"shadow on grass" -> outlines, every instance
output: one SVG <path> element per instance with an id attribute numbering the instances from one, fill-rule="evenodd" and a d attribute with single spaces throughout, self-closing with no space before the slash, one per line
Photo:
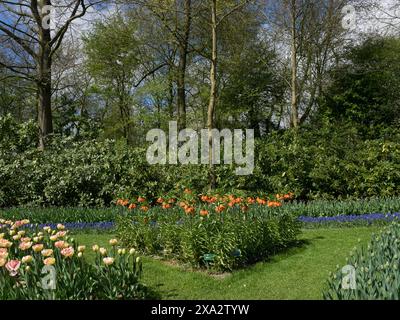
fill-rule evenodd
<path id="1" fill-rule="evenodd" d="M 160 285 L 152 286 L 148 286 L 146 289 L 146 296 L 145 300 L 160 300 L 166 297 L 170 297 L 165 295 L 164 295 L 162 291 L 158 289 L 160 288 L 159 287 L 163 286 L 163 284 L 158 284 Z"/>
<path id="2" fill-rule="evenodd" d="M 314 239 L 299 239 L 301 240 L 296 240 L 291 243 L 286 247 L 271 253 L 270 255 L 265 258 L 253 261 L 239 269 L 234 271 L 246 271 L 246 270 L 250 271 L 254 269 L 261 263 L 277 263 L 284 257 L 285 259 L 302 253 L 307 249 L 307 247 L 311 245 Z"/>
<path id="3" fill-rule="evenodd" d="M 266 263 L 272 263 L 270 264 L 279 263 L 282 259 L 286 259 L 292 256 L 298 255 L 305 251 L 314 242 L 319 240 L 324 239 L 324 237 L 319 236 L 309 239 L 303 239 L 297 240 L 293 242 L 286 248 L 273 253 L 269 257 L 252 262 L 239 268 L 234 270 L 230 275 L 232 275 L 237 272 L 257 272 L 256 268 L 261 266 L 261 264 Z M 151 285 L 155 293 L 157 293 L 154 298 L 149 299 L 173 299 L 179 296 L 177 289 L 166 288 L 164 283 L 159 282 L 159 283 Z M 167 265 L 159 261 L 156 262 L 168 267 L 173 268 L 178 272 L 193 274 L 199 273 L 207 276 L 214 279 L 215 281 L 219 281 L 224 280 L 224 276 L 219 279 L 213 274 L 206 270 L 200 269 L 187 269 L 182 267 L 182 265 Z"/>
<path id="4" fill-rule="evenodd" d="M 262 261 L 263 262 L 277 262 L 280 260 L 276 259 L 282 256 L 285 256 L 285 258 L 299 254 L 303 252 L 311 245 L 315 242 L 315 241 L 327 239 L 323 236 L 319 235 L 320 236 L 315 236 L 311 238 L 306 239 L 302 239 L 296 240 L 291 243 L 290 243 L 288 247 L 278 251 L 274 253 Z"/>
<path id="5" fill-rule="evenodd" d="M 152 290 L 153 295 L 148 295 L 147 300 L 153 300 L 172 299 L 178 297 L 177 291 L 179 290 L 175 289 L 168 289 L 164 288 L 165 284 L 159 283 L 157 284 L 152 286 L 151 290 Z"/>

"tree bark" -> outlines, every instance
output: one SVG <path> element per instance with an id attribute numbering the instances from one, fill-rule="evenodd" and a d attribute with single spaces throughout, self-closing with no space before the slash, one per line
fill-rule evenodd
<path id="1" fill-rule="evenodd" d="M 299 124 L 298 105 L 298 100 L 297 79 L 297 32 L 296 27 L 297 18 L 296 20 L 297 11 L 296 0 L 292 0 L 291 3 L 291 63 L 291 128 L 297 128 Z"/>
<path id="2" fill-rule="evenodd" d="M 51 70 L 52 66 L 51 49 L 51 30 L 43 27 L 44 26 L 39 26 L 39 39 L 38 70 L 38 113 L 39 135 L 39 149 L 43 150 L 46 144 L 46 140 L 49 135 L 53 133 L 52 104 L 51 106 L 52 86 L 52 74 Z M 40 3 L 40 8 L 46 5 L 51 5 L 51 0 L 42 0 Z"/>
<path id="3" fill-rule="evenodd" d="M 215 111 L 217 95 L 217 64 L 218 60 L 217 33 L 217 0 L 211 0 L 211 17 L 212 39 L 212 55 L 211 60 L 210 81 L 211 85 L 210 90 L 210 97 L 208 109 L 208 115 L 207 124 L 208 130 L 209 152 L 209 162 L 210 188 L 211 190 L 215 189 L 216 185 L 216 179 L 214 167 L 213 162 L 213 157 L 212 130 L 214 129 L 214 125 Z"/>
<path id="4" fill-rule="evenodd" d="M 183 28 L 183 36 L 179 44 L 179 59 L 177 81 L 177 103 L 178 125 L 178 130 L 186 129 L 186 94 L 185 87 L 186 81 L 185 81 L 187 66 L 187 62 L 189 41 L 191 29 L 191 0 L 185 0 L 184 3 L 185 20 Z"/>

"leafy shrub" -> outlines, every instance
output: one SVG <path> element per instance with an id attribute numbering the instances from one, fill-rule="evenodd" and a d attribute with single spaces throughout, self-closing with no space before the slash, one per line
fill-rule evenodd
<path id="1" fill-rule="evenodd" d="M 4 116 L 0 116 L 0 159 L 6 159 L 11 158 L 17 154 L 23 152 L 34 149 L 36 147 L 38 130 L 36 122 L 32 120 L 24 123 L 17 123 L 10 113 L 9 114 Z"/>
<path id="2" fill-rule="evenodd" d="M 346 289 L 342 287 L 342 282 L 345 276 L 340 268 L 334 272 L 328 283 L 327 288 L 323 293 L 323 297 L 329 300 L 333 299 L 346 300 L 372 300 L 398 300 L 400 297 L 400 273 L 399 269 L 400 245 L 400 223 L 396 221 L 384 229 L 381 234 L 374 235 L 368 247 L 363 247 L 355 250 L 346 263 L 355 268 L 355 288 Z"/>
<path id="3" fill-rule="evenodd" d="M 48 228 L 35 232 L 22 227 L 29 221 L 19 221 L 15 222 L 0 220 L 0 300 L 31 299 L 35 300 L 50 299 L 80 299 L 89 300 L 110 299 L 141 299 L 146 297 L 148 290 L 140 281 L 142 266 L 140 258 L 136 256 L 134 251 L 123 249 L 117 249 L 117 240 L 111 240 L 112 249 L 107 253 L 104 248 L 95 248 L 96 254 L 95 263 L 91 264 L 86 261 L 85 255 L 85 248 L 79 245 L 74 239 L 69 236 L 62 225 L 58 226 L 59 231 Z M 44 278 L 43 271 L 48 274 L 55 274 L 54 284 Z M 43 285 L 44 281 L 47 287 Z"/>
<path id="4" fill-rule="evenodd" d="M 115 198 L 117 193 L 123 191 L 124 187 L 132 184 L 144 192 L 153 188 L 152 182 L 157 180 L 155 169 L 148 165 L 142 150 L 136 149 L 127 150 L 119 149 L 118 145 L 111 141 L 99 142 L 95 141 L 77 142 L 70 142 L 62 140 L 53 141 L 53 146 L 44 152 L 32 151 L 20 154 L 0 168 L 0 206 L 15 206 L 23 204 L 30 204 L 52 206 L 101 206 L 108 205 Z"/>
<path id="5" fill-rule="evenodd" d="M 229 209 L 228 211 L 219 213 L 210 213 L 205 216 L 192 214 L 186 215 L 176 208 L 166 211 L 159 208 L 154 208 L 145 213 L 136 212 L 128 215 L 119 217 L 117 221 L 117 234 L 124 244 L 135 248 L 145 254 L 162 256 L 166 258 L 173 258 L 196 267 L 208 267 L 218 270 L 229 270 L 264 259 L 289 246 L 295 241 L 299 231 L 298 224 L 295 217 L 289 215 L 267 214 L 260 210 L 254 209 L 244 213 L 238 208 Z"/>
<path id="6" fill-rule="evenodd" d="M 139 195 L 153 197 L 184 187 L 190 187 L 198 194 L 208 189 L 208 166 L 149 165 L 146 160 L 146 148 L 134 148 L 122 143 L 112 141 L 86 140 L 53 137 L 52 141 L 44 153 L 34 148 L 32 124 L 18 125 L 12 123 L 11 119 L 1 118 L 0 123 L 0 130 L 6 132 L 10 130 L 10 134 L 5 134 L 0 143 L 0 207 L 11 207 L 24 205 L 97 207 L 108 206 L 118 196 L 125 195 L 131 197 Z M 394 130 L 381 138 L 373 140 L 363 140 L 355 128 L 343 126 L 322 125 L 321 128 L 302 128 L 296 132 L 290 130 L 274 132 L 256 142 L 255 167 L 253 176 L 236 176 L 233 166 L 226 165 L 216 166 L 218 190 L 224 193 L 241 191 L 255 193 L 272 194 L 291 191 L 297 195 L 298 200 L 363 198 L 378 197 L 392 197 L 400 195 L 400 145 L 399 133 Z"/>
<path id="7" fill-rule="evenodd" d="M 388 135 L 376 140 L 363 140 L 355 129 L 350 126 L 339 126 L 325 125 L 318 129 L 304 127 L 297 132 L 288 130 L 283 132 L 273 133 L 265 139 L 259 140 L 256 146 L 256 166 L 254 175 L 247 177 L 246 186 L 269 192 L 285 192 L 292 191 L 301 199 L 305 200 L 314 199 L 361 198 L 399 196 L 400 192 L 400 154 L 399 133 L 393 130 L 392 135 Z"/>

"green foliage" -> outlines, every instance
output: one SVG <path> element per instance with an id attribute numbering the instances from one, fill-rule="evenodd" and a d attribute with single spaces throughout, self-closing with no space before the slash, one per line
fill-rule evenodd
<path id="1" fill-rule="evenodd" d="M 400 49 L 400 41 L 396 38 L 369 38 L 359 46 L 350 49 L 346 56 L 346 62 L 332 71 L 332 83 L 325 95 L 325 105 L 318 112 L 325 113 L 333 121 L 348 121 L 358 128 L 367 137 L 379 136 L 383 128 L 394 127 L 399 124 L 399 100 L 398 93 L 400 89 L 400 83 L 398 75 L 400 71 L 400 58 L 398 53 Z"/>
<path id="2" fill-rule="evenodd" d="M 278 77 L 278 73 L 275 65 L 277 60 L 275 54 L 267 47 L 258 41 L 253 40 L 249 41 L 246 37 L 246 44 L 241 43 L 232 56 L 229 56 L 221 62 L 221 66 L 226 74 L 226 80 L 221 91 L 221 96 L 218 111 L 217 127 L 223 128 L 227 127 L 255 129 L 255 137 L 261 137 L 260 127 L 264 127 L 268 133 L 275 126 L 271 118 L 274 112 L 277 112 L 284 93 L 284 84 L 282 79 Z"/>
<path id="3" fill-rule="evenodd" d="M 379 234 L 373 236 L 369 245 L 355 250 L 347 261 L 348 265 L 355 267 L 355 289 L 346 289 L 341 286 L 345 276 L 340 268 L 335 272 L 329 280 L 327 288 L 323 293 L 324 298 L 328 300 L 336 299 L 343 300 L 399 300 L 400 276 L 399 268 L 400 246 L 400 222 L 395 222 L 387 227 Z"/>
<path id="4" fill-rule="evenodd" d="M 136 213 L 132 216 L 119 217 L 117 221 L 117 235 L 125 245 L 133 247 L 145 254 L 161 256 L 170 259 L 175 259 L 201 269 L 205 267 L 221 271 L 229 270 L 262 260 L 293 244 L 299 232 L 299 226 L 295 217 L 285 214 L 281 215 L 267 214 L 260 210 L 254 210 L 245 214 L 237 210 L 232 210 L 226 213 L 218 214 L 211 214 L 206 217 L 184 216 L 178 209 L 166 213 L 157 208 L 145 213 Z"/>
<path id="5" fill-rule="evenodd" d="M 37 141 L 37 137 L 38 129 L 34 121 L 30 121 L 21 123 L 17 123 L 15 119 L 10 113 L 4 116 L 0 116 L 0 160 L 7 158 L 12 157 L 16 154 L 30 149 L 35 148 Z"/>
<path id="6" fill-rule="evenodd" d="M 198 194 L 208 190 L 208 167 L 203 165 L 148 165 L 146 158 L 146 144 L 139 148 L 127 146 L 124 142 L 104 141 L 87 139 L 82 136 L 66 138 L 53 137 L 51 143 L 43 153 L 34 147 L 37 131 L 32 123 L 17 125 L 9 116 L 0 120 L 0 130 L 4 132 L 0 149 L 0 206 L 7 207 L 31 205 L 72 207 L 107 206 L 119 196 L 130 198 L 140 196 L 152 198 L 183 188 L 188 187 Z M 297 131 L 289 130 L 271 133 L 266 137 L 256 141 L 254 174 L 247 176 L 235 176 L 234 165 L 225 165 L 215 166 L 218 188 L 221 193 L 244 191 L 253 194 L 271 194 L 293 192 L 299 200 L 386 197 L 395 197 L 400 195 L 400 135 L 398 131 L 393 130 L 381 138 L 372 140 L 364 140 L 352 126 L 338 126 L 326 124 L 317 129 L 305 127 Z"/>
<path id="7" fill-rule="evenodd" d="M 39 208 L 29 207 L 27 208 L 15 208 L 0 210 L 0 217 L 7 220 L 16 220 L 29 219 L 33 223 L 43 224 L 46 223 L 82 223 L 109 222 L 115 221 L 116 216 L 121 213 L 120 209 L 115 207 L 105 208 L 82 208 L 74 207 L 76 208 L 59 207 Z"/>
<path id="8" fill-rule="evenodd" d="M 109 205 L 119 192 L 123 191 L 126 186 L 132 186 L 140 190 L 144 193 L 149 192 L 153 187 L 152 182 L 156 180 L 157 174 L 153 168 L 147 164 L 144 151 L 140 149 L 129 149 L 121 148 L 112 141 L 99 142 L 93 141 L 76 142 L 68 140 L 54 139 L 52 145 L 44 152 L 34 150 L 16 155 L 13 159 L 3 165 L 0 170 L 0 179 L 2 183 L 0 187 L 0 206 L 14 206 L 22 204 L 31 204 L 57 206 L 100 206 Z"/>
<path id="9" fill-rule="evenodd" d="M 256 167 L 254 175 L 248 177 L 246 184 L 248 188 L 256 188 L 270 192 L 293 192 L 302 199 L 328 199 L 353 197 L 354 198 L 382 197 L 399 195 L 400 175 L 400 146 L 398 142 L 399 134 L 395 131 L 390 135 L 374 140 L 363 140 L 352 126 L 340 126 L 326 125 L 319 129 L 303 128 L 299 132 L 289 131 L 271 134 L 268 138 L 259 141 L 256 147 Z"/>

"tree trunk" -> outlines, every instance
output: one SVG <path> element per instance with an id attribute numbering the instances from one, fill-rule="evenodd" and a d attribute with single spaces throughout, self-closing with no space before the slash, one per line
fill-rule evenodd
<path id="1" fill-rule="evenodd" d="M 210 97 L 208 109 L 208 116 L 207 123 L 208 129 L 209 151 L 209 164 L 210 186 L 211 190 L 215 189 L 216 185 L 216 179 L 214 167 L 213 162 L 213 156 L 212 131 L 214 127 L 215 109 L 216 105 L 217 93 L 217 60 L 218 56 L 217 37 L 217 0 L 212 0 L 211 3 L 211 16 L 212 38 L 212 56 L 211 61 L 210 80 L 211 86 L 210 93 Z"/>
<path id="2" fill-rule="evenodd" d="M 39 149 L 43 150 L 46 145 L 46 138 L 53 133 L 52 108 L 51 104 L 52 88 L 52 74 L 51 70 L 52 66 L 52 60 L 50 56 L 51 50 L 50 44 L 51 38 L 51 33 L 50 29 L 43 28 L 43 26 L 39 26 L 39 41 L 40 45 L 38 59 L 38 113 L 39 135 Z M 40 3 L 41 7 L 45 5 L 51 5 L 50 0 L 42 0 Z"/>
<path id="3" fill-rule="evenodd" d="M 173 67 L 169 66 L 168 73 L 168 113 L 170 118 L 172 119 L 174 115 L 174 104 L 173 106 L 174 100 L 174 84 Z"/>
<path id="4" fill-rule="evenodd" d="M 298 106 L 298 101 L 297 78 L 297 41 L 296 20 L 297 11 L 296 0 L 292 0 L 291 9 L 291 17 L 292 21 L 291 26 L 292 31 L 291 38 L 291 128 L 297 128 L 299 123 Z"/>
<path id="5" fill-rule="evenodd" d="M 126 106 L 126 103 L 124 97 L 124 93 L 120 93 L 119 98 L 119 103 L 118 101 L 120 112 L 123 129 L 123 135 L 126 142 L 129 146 L 130 140 L 130 129 L 129 125 L 130 117 L 129 110 Z"/>
<path id="6" fill-rule="evenodd" d="M 51 81 L 46 81 L 48 82 L 43 82 L 39 84 L 38 89 L 38 112 L 39 134 L 39 149 L 44 150 L 46 143 L 46 139 L 49 135 L 53 133 L 52 113 L 51 106 Z"/>
<path id="7" fill-rule="evenodd" d="M 191 0 L 185 0 L 184 5 L 185 16 L 185 20 L 183 30 L 183 37 L 181 41 L 179 41 L 179 60 L 177 80 L 177 102 L 178 124 L 178 130 L 186 129 L 186 102 L 185 81 L 187 65 L 187 61 L 189 40 L 191 28 Z"/>
<path id="8" fill-rule="evenodd" d="M 187 61 L 187 56 L 186 49 L 180 44 L 179 53 L 179 60 L 177 80 L 177 103 L 178 129 L 179 131 L 186 128 L 186 102 L 185 81 L 185 77 Z"/>
<path id="9" fill-rule="evenodd" d="M 254 131 L 254 137 L 256 138 L 261 138 L 260 123 L 258 119 L 258 115 L 257 110 L 253 107 L 255 106 L 251 106 L 249 110 L 249 121 L 250 129 L 253 129 Z"/>

